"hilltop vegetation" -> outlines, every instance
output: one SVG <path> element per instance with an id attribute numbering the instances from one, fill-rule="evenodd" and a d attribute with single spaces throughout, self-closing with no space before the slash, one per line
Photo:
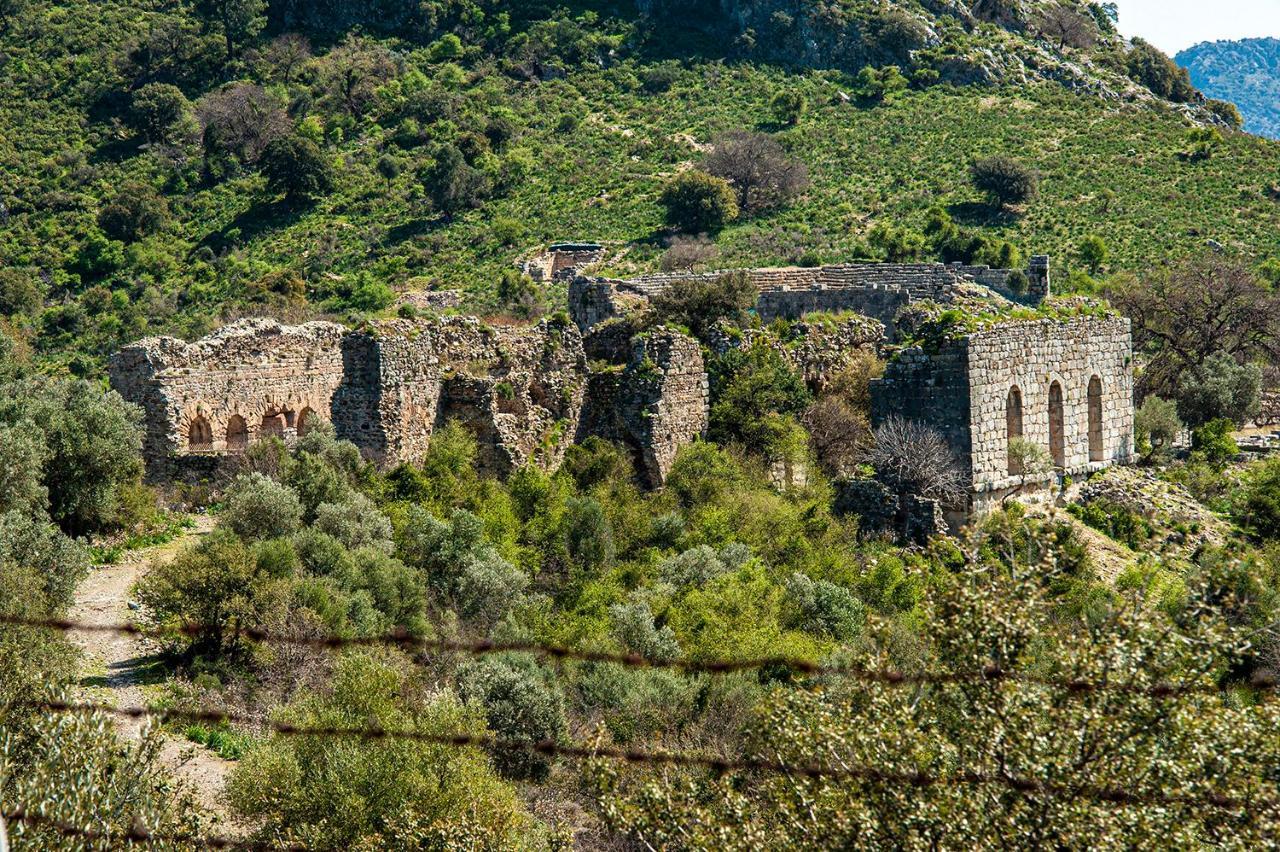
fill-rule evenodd
<path id="1" fill-rule="evenodd" d="M 1177 53 L 1176 62 L 1188 69 L 1193 84 L 1213 97 L 1234 103 L 1243 115 L 1245 131 L 1272 138 L 1280 137 L 1280 113 L 1277 109 L 1277 98 L 1280 94 L 1280 41 L 1271 37 L 1236 41 L 1205 42 Z"/>
<path id="2" fill-rule="evenodd" d="M 495 306 L 498 279 L 517 257 L 557 238 L 609 240 L 616 272 L 656 268 L 668 233 L 660 194 L 672 176 L 702 159 L 718 133 L 741 129 L 769 132 L 808 172 L 807 189 L 787 204 L 737 217 L 713 237 L 724 264 L 817 263 L 860 257 L 943 256 L 933 243 L 912 240 L 944 211 L 960 226 L 1023 254 L 1052 252 L 1061 281 L 1087 236 L 1104 240 L 1111 269 L 1139 269 L 1215 240 L 1261 262 L 1277 223 L 1274 146 L 1227 130 L 1193 130 L 1191 122 L 1218 119 L 1168 60 L 1142 44 L 1127 53 L 1099 8 L 1038 6 L 993 2 L 938 13 L 916 3 L 843 4 L 800 16 L 770 1 L 696 5 L 674 31 L 658 3 L 500 4 L 253 4 L 229 41 L 216 4 L 78 3 L 18 2 L 0 32 L 0 118 L 10 130 L 0 142 L 0 309 L 44 357 L 88 376 L 119 343 L 156 331 L 199 334 L 231 315 L 272 312 L 294 318 L 323 312 L 350 319 L 388 309 L 399 290 L 460 286 L 480 309 Z M 992 209 L 968 180 L 971 161 L 992 154 L 1018 158 L 1041 173 L 1040 194 L 1020 208 Z"/>

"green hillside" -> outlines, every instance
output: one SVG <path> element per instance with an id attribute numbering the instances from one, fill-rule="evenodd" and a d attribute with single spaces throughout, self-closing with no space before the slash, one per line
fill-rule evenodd
<path id="1" fill-rule="evenodd" d="M 1245 118 L 1245 130 L 1272 138 L 1280 137 L 1280 110 L 1277 97 L 1280 93 L 1280 41 L 1271 37 L 1236 41 L 1204 42 L 1180 52 L 1176 58 L 1178 63 L 1187 68 L 1195 85 L 1210 95 L 1235 103 Z"/>
<path id="2" fill-rule="evenodd" d="M 122 342 L 163 329 L 197 335 L 228 316 L 255 313 L 356 315 L 385 308 L 393 290 L 456 286 L 491 304 L 496 279 L 521 256 L 554 239 L 595 239 L 613 243 L 618 271 L 654 268 L 666 235 L 658 194 L 670 176 L 696 161 L 717 132 L 741 128 L 770 132 L 809 168 L 812 186 L 789 205 L 736 221 L 715 236 L 723 264 L 811 263 L 884 253 L 865 239 L 876 226 L 922 230 L 934 208 L 945 208 L 962 227 L 1057 259 L 1060 281 L 1082 237 L 1095 233 L 1106 241 L 1114 269 L 1142 270 L 1216 241 L 1259 260 L 1268 254 L 1280 214 L 1273 192 L 1278 162 L 1273 144 L 1233 132 L 1200 144 L 1209 157 L 1186 158 L 1192 124 L 1213 118 L 1163 56 L 1136 61 L 1101 24 L 1066 47 L 1041 32 L 1024 3 L 1017 19 L 930 13 L 917 4 L 841 4 L 832 15 L 790 19 L 778 3 L 736 3 L 702 10 L 673 31 L 658 4 L 589 3 L 553 12 L 536 4 L 428 4 L 395 19 L 347 3 L 343 18 L 315 4 L 272 3 L 229 61 L 220 24 L 163 2 L 22 3 L 6 23 L 0 69 L 0 185 L 3 306 L 39 352 L 85 371 Z M 312 204 L 288 203 L 262 176 L 261 149 L 282 134 L 312 139 L 330 168 L 332 186 Z M 1021 211 L 992 211 L 968 182 L 969 162 L 997 152 L 1020 158 L 1042 174 L 1040 194 Z M 175 85 L 184 94 L 176 123 L 158 136 L 139 127 L 134 96 L 149 84 Z M 905 90 L 864 98 L 853 65 L 901 60 Z M 428 187 L 445 146 L 467 157 L 454 179 L 461 200 L 446 211 Z M 793 127 L 782 124 L 770 102 L 779 92 L 802 94 L 805 110 Z M 312 27 L 310 42 L 279 32 L 291 21 Z M 393 33 L 353 35 L 370 22 L 398 25 Z M 1161 100 L 1134 80 L 1142 79 L 1183 104 Z M 785 52 L 789 32 L 808 48 Z"/>

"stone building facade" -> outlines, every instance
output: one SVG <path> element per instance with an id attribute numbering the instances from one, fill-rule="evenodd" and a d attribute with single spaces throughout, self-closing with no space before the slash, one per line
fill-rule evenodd
<path id="1" fill-rule="evenodd" d="M 1129 320 L 1112 316 L 1085 317 L 1060 320 L 1011 321 L 944 343 L 933 354 L 916 348 L 902 352 L 888 365 L 883 377 L 872 384 L 872 419 L 879 422 L 891 416 L 931 423 L 942 431 L 962 465 L 972 491 L 967 511 L 976 514 L 998 505 L 1005 497 L 1042 488 L 1058 476 L 1077 476 L 1130 460 L 1133 454 L 1133 364 Z M 1015 438 L 1048 450 L 1052 471 L 1023 471 L 1009 448 Z"/>
<path id="2" fill-rule="evenodd" d="M 715 275 L 657 275 L 627 281 L 576 276 L 569 287 L 570 319 L 550 319 L 531 326 L 485 324 L 472 316 L 384 321 L 352 331 L 324 321 L 288 327 L 269 320 L 242 320 L 196 342 L 154 337 L 124 348 L 110 362 L 112 386 L 146 410 L 146 461 L 153 476 L 172 476 L 238 453 L 263 436 L 295 439 L 322 419 L 382 466 L 421 459 L 440 425 L 456 420 L 476 435 L 480 464 L 501 476 L 530 463 L 552 469 L 570 444 L 596 436 L 630 447 L 642 477 L 652 486 L 662 485 L 680 448 L 705 434 L 708 423 L 708 379 L 702 343 L 646 318 L 646 304 L 660 290 Z M 942 305 L 1012 307 L 1012 299 L 1037 303 L 1049 294 L 1048 259 L 1033 258 L 1023 287 L 1010 287 L 1013 271 L 954 265 L 846 264 L 819 268 L 746 270 L 758 289 L 759 327 L 717 329 L 707 342 L 713 354 L 758 341 L 776 348 L 816 391 L 858 353 L 892 354 L 883 378 L 872 384 L 872 424 L 893 416 L 926 422 L 943 431 L 972 488 L 966 505 L 946 508 L 966 514 L 988 508 L 1011 494 L 1042 488 L 1059 475 L 1084 473 L 1130 459 L 1133 450 L 1132 361 L 1128 321 L 1110 316 L 1080 315 L 1070 319 L 995 320 L 983 330 L 941 343 L 931 351 L 892 345 L 898 330 L 910 331 L 913 314 Z M 1012 465 L 1008 446 L 1015 437 L 1047 448 L 1056 472 L 1030 475 Z M 935 508 L 899 502 L 897 513 L 914 531 L 933 529 Z M 767 331 L 763 326 L 779 318 L 789 321 Z"/>

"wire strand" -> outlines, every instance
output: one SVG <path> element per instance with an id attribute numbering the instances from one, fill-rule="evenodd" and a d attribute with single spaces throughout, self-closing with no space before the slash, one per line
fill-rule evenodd
<path id="1" fill-rule="evenodd" d="M 402 630 L 366 637 L 304 637 L 279 634 L 252 628 L 240 628 L 239 636 L 268 644 L 335 649 L 358 647 L 393 646 L 427 652 L 468 654 L 479 656 L 503 653 L 528 653 L 556 659 L 615 664 L 632 668 L 672 669 L 691 674 L 723 674 L 779 667 L 814 677 L 831 676 L 887 685 L 908 685 L 970 683 L 1009 681 L 1062 689 L 1069 693 L 1120 692 L 1160 699 L 1197 694 L 1219 694 L 1225 690 L 1215 684 L 1162 682 L 1147 684 L 1053 677 L 1003 669 L 994 665 L 965 672 L 907 672 L 891 669 L 875 669 L 859 664 L 821 664 L 799 658 L 782 656 L 736 660 L 707 661 L 656 659 L 634 654 L 582 650 L 531 642 L 460 641 L 418 638 Z M 222 634 L 222 629 L 193 622 L 161 630 L 125 623 L 85 623 L 62 619 L 0 615 L 0 625 L 50 629 L 63 632 L 103 632 L 165 640 L 175 635 L 194 637 Z M 1275 679 L 1256 675 L 1247 683 L 1252 689 L 1271 690 L 1277 686 Z"/>
<path id="2" fill-rule="evenodd" d="M 102 704 L 54 701 L 24 702 L 25 706 L 56 712 L 95 712 L 131 718 L 155 718 L 264 727 L 283 736 L 306 736 L 361 739 L 370 741 L 395 740 L 424 742 L 449 747 L 471 747 L 579 759 L 605 758 L 632 763 L 702 768 L 721 774 L 740 770 L 821 779 L 855 780 L 898 784 L 916 788 L 944 786 L 1001 785 L 1021 793 L 1085 799 L 1116 805 L 1197 805 L 1229 810 L 1251 808 L 1280 809 L 1280 798 L 1231 796 L 1214 792 L 1199 794 L 1138 793 L 1124 788 L 1047 782 L 1014 775 L 966 771 L 943 776 L 871 766 L 826 766 L 814 763 L 748 758 L 725 758 L 674 752 L 654 752 L 601 745 L 564 744 L 549 740 L 523 741 L 469 733 L 441 734 L 422 731 L 388 729 L 378 726 L 304 726 L 278 722 L 266 722 L 241 714 L 207 710 L 156 709 L 137 707 L 120 708 Z"/>

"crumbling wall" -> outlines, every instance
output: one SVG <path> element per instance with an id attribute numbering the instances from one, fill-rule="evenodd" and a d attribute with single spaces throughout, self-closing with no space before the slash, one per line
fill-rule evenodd
<path id="1" fill-rule="evenodd" d="M 153 474 L 164 473 L 177 455 L 234 452 L 267 433 L 289 439 L 316 422 L 332 418 L 332 399 L 344 376 L 343 338 L 346 329 L 332 323 L 314 322 L 288 327 L 273 320 L 251 319 L 238 321 L 199 341 L 188 343 L 172 337 L 149 338 L 121 349 L 110 361 L 108 372 L 112 386 L 127 399 L 141 405 L 146 412 L 143 457 Z"/>
<path id="2" fill-rule="evenodd" d="M 575 243 L 565 242 L 553 244 L 544 252 L 520 264 L 520 269 L 536 281 L 556 281 L 569 280 L 585 267 L 601 262 L 605 256 L 605 246 L 595 243 Z"/>
<path id="3" fill-rule="evenodd" d="M 579 441 L 593 435 L 629 446 L 635 455 L 638 469 L 647 483 L 655 487 L 662 486 L 680 448 L 705 434 L 708 422 L 709 386 L 700 347 L 691 337 L 663 328 L 634 338 L 630 361 L 624 366 L 615 366 L 593 372 L 578 433 Z"/>
<path id="4" fill-rule="evenodd" d="M 790 326 L 782 339 L 771 329 L 759 328 L 739 329 L 723 323 L 712 330 L 709 346 L 717 354 L 722 354 L 732 348 L 749 348 L 754 345 L 764 345 L 778 353 L 806 382 L 814 392 L 822 392 L 830 381 L 860 353 L 876 354 L 886 335 L 885 327 L 881 322 L 859 314 L 850 314 L 819 322 L 799 321 Z"/>
<path id="5" fill-rule="evenodd" d="M 967 340 L 957 340 L 933 354 L 917 347 L 905 350 L 887 364 L 883 377 L 871 382 L 872 423 L 880 424 L 892 417 L 929 424 L 941 432 L 968 478 L 971 474 L 970 457 L 972 444 L 971 403 L 968 375 L 969 364 Z"/>
<path id="6" fill-rule="evenodd" d="M 797 319 L 814 312 L 857 312 L 878 320 L 892 331 L 895 317 L 904 306 L 926 299 L 947 304 L 979 287 L 993 298 L 1008 296 L 1031 302 L 1042 301 L 1049 289 L 1047 257 L 1036 256 L 1026 272 L 1029 284 L 1026 295 L 1014 295 L 1007 286 L 1012 271 L 956 264 L 924 263 L 920 264 L 852 263 L 813 267 L 742 269 L 759 292 L 755 311 L 766 324 L 778 318 Z M 625 313 L 629 309 L 671 286 L 714 281 L 728 270 L 710 272 L 654 274 L 625 280 L 601 278 L 579 278 L 571 282 L 569 295 L 570 313 L 583 333 L 600 323 Z"/>

